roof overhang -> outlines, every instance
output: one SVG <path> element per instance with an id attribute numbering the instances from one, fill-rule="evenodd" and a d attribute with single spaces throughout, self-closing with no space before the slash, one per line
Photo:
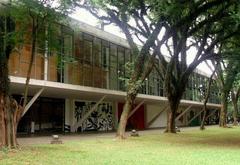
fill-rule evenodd
<path id="1" fill-rule="evenodd" d="M 110 101 L 125 102 L 126 92 L 112 90 L 99 88 L 82 86 L 48 81 L 42 80 L 30 79 L 29 92 L 29 96 L 34 96 L 40 89 L 44 88 L 44 90 L 41 94 L 42 97 L 60 98 L 65 99 L 86 100 L 97 101 L 106 94 L 106 99 L 104 100 Z M 26 79 L 26 78 L 11 76 L 10 75 L 11 87 L 11 92 L 12 94 L 16 94 L 23 95 Z M 137 102 L 141 102 L 139 101 L 145 100 L 145 103 L 154 104 L 167 104 L 167 101 L 168 102 L 166 97 L 155 96 L 142 94 L 138 94 L 136 101 Z M 181 106 L 187 106 L 191 105 L 195 107 L 202 107 L 204 103 L 200 102 L 187 100 L 181 100 Z M 221 105 L 217 104 L 208 103 L 207 106 L 208 108 L 219 109 L 221 108 Z"/>

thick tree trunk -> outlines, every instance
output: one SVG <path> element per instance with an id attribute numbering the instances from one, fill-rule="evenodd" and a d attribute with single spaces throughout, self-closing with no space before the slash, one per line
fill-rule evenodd
<path id="1" fill-rule="evenodd" d="M 219 126 L 222 127 L 227 127 L 227 121 L 226 123 L 227 115 L 227 108 L 228 104 L 227 99 L 228 94 L 227 96 L 226 92 L 223 92 L 222 96 L 220 115 Z"/>
<path id="2" fill-rule="evenodd" d="M 167 124 L 166 128 L 165 133 L 176 133 L 176 129 L 175 124 L 176 115 L 181 99 L 186 87 L 187 86 L 185 86 L 188 80 L 187 78 L 177 79 L 176 79 L 173 77 L 171 67 L 169 67 L 165 77 L 164 84 L 165 82 L 164 86 L 166 93 L 168 99 L 169 107 L 167 114 Z M 172 63 L 172 67 L 174 67 L 174 63 Z"/>
<path id="3" fill-rule="evenodd" d="M 10 148 L 16 148 L 17 146 L 17 137 L 16 139 L 17 127 L 18 123 L 21 117 L 21 113 L 23 112 L 23 108 L 19 107 L 16 101 L 12 99 L 11 100 L 9 96 L 0 95 L 0 133 L 1 131 L 0 140 L 0 147 L 4 147 L 3 146 Z"/>
<path id="4" fill-rule="evenodd" d="M 167 126 L 165 132 L 168 133 L 176 133 L 175 125 L 176 111 L 169 110 L 167 116 Z"/>
<path id="5" fill-rule="evenodd" d="M 167 113 L 167 124 L 165 132 L 168 133 L 176 133 L 175 121 L 176 117 L 176 112 L 177 112 L 180 101 L 180 99 L 169 99 L 170 107 L 170 108 Z"/>
<path id="6" fill-rule="evenodd" d="M 6 146 L 6 134 L 5 129 L 6 131 L 5 118 L 5 112 L 4 114 L 5 110 L 5 103 L 3 95 L 0 95 L 0 149 L 2 146 Z"/>
<path id="7" fill-rule="evenodd" d="M 238 100 L 240 93 L 240 88 L 238 88 L 236 92 L 233 90 L 231 92 L 231 97 L 234 110 L 233 111 L 233 120 L 234 118 L 233 125 L 235 126 L 239 123 L 237 122 L 238 116 Z"/>
<path id="8" fill-rule="evenodd" d="M 201 120 L 200 130 L 204 130 L 205 128 L 206 112 L 207 112 L 206 104 L 205 103 L 204 108 L 203 113 L 204 111 L 203 115 L 202 122 Z"/>
<path id="9" fill-rule="evenodd" d="M 237 101 L 236 100 L 232 100 L 234 110 L 233 113 L 233 119 L 234 119 L 233 124 L 235 127 L 238 123 L 237 122 L 238 108 Z"/>
<path id="10" fill-rule="evenodd" d="M 128 116 L 130 112 L 131 111 L 133 106 L 133 102 L 135 99 L 136 95 L 132 94 L 128 94 L 126 98 L 126 101 L 124 105 L 122 113 L 120 119 L 117 132 L 116 137 L 120 139 L 124 139 L 126 138 L 125 133 L 127 123 L 128 119 Z"/>
<path id="11" fill-rule="evenodd" d="M 7 141 L 7 146 L 10 148 L 15 148 L 17 147 L 17 143 L 15 131 L 15 126 L 16 124 L 14 122 L 14 112 L 17 110 L 12 109 L 10 99 L 8 96 L 5 100 L 5 119 L 7 138 L 6 143 Z"/>

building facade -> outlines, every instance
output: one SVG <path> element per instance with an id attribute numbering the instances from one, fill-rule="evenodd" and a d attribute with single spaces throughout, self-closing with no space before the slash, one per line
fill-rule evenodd
<path id="1" fill-rule="evenodd" d="M 36 53 L 32 70 L 29 91 L 29 103 L 27 106 L 29 109 L 20 122 L 18 132 L 23 132 L 28 133 L 32 132 L 59 131 L 71 132 L 82 131 L 111 131 L 116 129 L 121 112 L 123 108 L 126 91 L 125 80 L 130 76 L 125 64 L 134 60 L 130 53 L 127 41 L 112 34 L 78 21 L 72 21 L 70 26 L 57 25 L 58 35 L 56 41 L 59 47 L 53 51 L 45 40 L 43 44 L 39 44 Z M 163 87 L 163 82 L 154 69 L 145 81 L 137 98 L 135 107 L 129 117 L 127 128 L 140 130 L 151 128 L 165 127 L 167 118 L 166 113 L 168 106 Z M 178 112 L 178 116 L 176 122 L 178 126 L 199 125 L 202 109 L 203 93 L 209 78 L 204 74 L 197 70 L 191 77 L 186 91 Z M 13 52 L 10 57 L 9 62 L 9 71 L 11 83 L 11 92 L 20 103 L 25 84 L 25 80 L 29 63 L 31 46 L 26 43 L 21 48 L 20 52 Z M 219 108 L 218 91 L 214 83 L 210 95 L 210 101 L 208 108 L 209 121 L 216 122 Z M 158 63 L 158 58 L 155 62 Z"/>

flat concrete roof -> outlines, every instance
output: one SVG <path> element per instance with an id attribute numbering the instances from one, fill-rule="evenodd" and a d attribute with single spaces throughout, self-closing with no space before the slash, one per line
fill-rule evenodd
<path id="1" fill-rule="evenodd" d="M 69 23 L 72 29 L 76 32 L 81 31 L 79 32 L 84 32 L 86 33 L 94 36 L 105 40 L 118 45 L 128 48 L 130 48 L 130 47 L 127 40 L 118 36 L 103 30 L 96 27 L 90 25 L 81 21 L 77 20 L 73 18 L 71 18 L 71 22 Z"/>
<path id="2" fill-rule="evenodd" d="M 29 96 L 34 96 L 40 89 L 44 88 L 44 90 L 41 94 L 40 96 L 45 97 L 58 98 L 67 99 L 65 98 L 80 100 L 86 100 L 97 101 L 101 99 L 105 94 L 106 96 L 105 100 L 108 101 L 113 101 L 124 102 L 125 100 L 126 92 L 119 91 L 99 88 L 76 85 L 48 81 L 32 79 L 30 81 L 29 92 Z M 14 94 L 18 94 L 22 95 L 24 91 L 24 89 L 26 78 L 11 76 L 10 75 L 11 87 L 11 93 Z M 167 104 L 168 102 L 167 98 L 165 97 L 155 96 L 142 94 L 138 94 L 136 101 L 136 103 L 140 102 L 145 99 L 145 103 L 150 104 Z M 191 105 L 195 107 L 199 107 L 203 106 L 203 103 L 201 102 L 186 100 L 181 100 L 181 106 L 187 106 Z M 208 108 L 219 109 L 221 108 L 221 105 L 219 104 L 208 103 L 207 106 Z"/>

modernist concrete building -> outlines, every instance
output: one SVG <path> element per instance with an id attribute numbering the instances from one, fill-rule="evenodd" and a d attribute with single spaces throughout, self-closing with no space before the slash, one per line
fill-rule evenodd
<path id="1" fill-rule="evenodd" d="M 122 110 L 126 93 L 125 91 L 125 82 L 123 77 L 129 77 L 124 65 L 134 59 L 130 54 L 127 41 L 97 28 L 74 20 L 70 27 L 59 25 L 59 50 L 54 52 L 40 46 L 38 47 L 34 61 L 29 90 L 29 102 L 26 108 L 29 109 L 20 122 L 18 132 L 23 132 L 27 133 L 53 131 L 110 131 L 116 129 L 119 117 Z M 127 128 L 132 129 L 145 129 L 163 127 L 166 125 L 166 111 L 168 106 L 166 97 L 164 97 L 163 84 L 156 71 L 153 71 L 146 80 L 139 95 L 136 100 L 136 107 L 130 114 Z M 202 93 L 208 79 L 207 75 L 197 70 L 192 76 L 189 82 L 187 91 L 181 103 L 176 121 L 178 126 L 186 126 L 199 124 L 202 108 Z M 20 53 L 12 53 L 9 62 L 9 68 L 11 84 L 11 91 L 15 98 L 20 102 L 24 90 L 26 74 L 29 64 L 31 45 L 24 44 Z M 209 120 L 216 120 L 217 115 L 220 108 L 216 90 L 213 86 L 208 107 L 208 112 Z"/>

